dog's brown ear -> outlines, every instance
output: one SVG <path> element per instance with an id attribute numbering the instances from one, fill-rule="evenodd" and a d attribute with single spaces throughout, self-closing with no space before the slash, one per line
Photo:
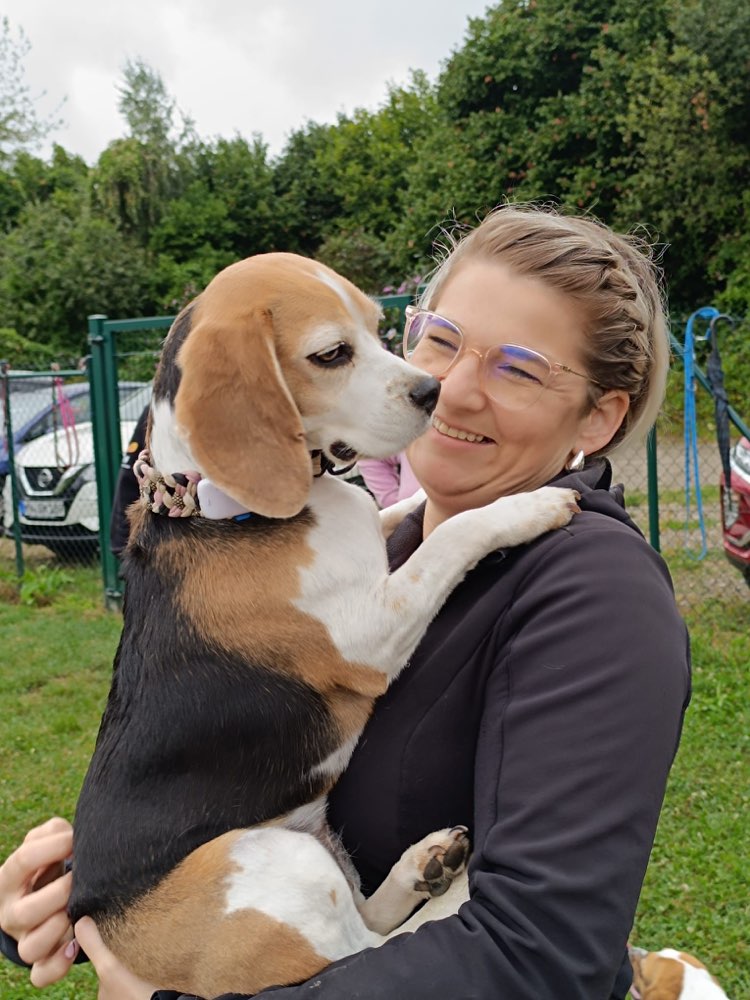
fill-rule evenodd
<path id="1" fill-rule="evenodd" d="M 294 516 L 303 508 L 308 496 L 312 479 L 311 463 L 300 415 L 285 382 L 275 352 L 271 312 L 259 309 L 238 320 L 226 321 L 199 312 L 178 356 L 181 378 L 175 401 L 176 420 L 202 472 L 226 493 L 253 512 L 276 519 Z"/>

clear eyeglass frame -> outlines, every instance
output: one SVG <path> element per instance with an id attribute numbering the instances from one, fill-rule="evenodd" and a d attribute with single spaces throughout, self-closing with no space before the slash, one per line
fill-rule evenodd
<path id="1" fill-rule="evenodd" d="M 537 401 L 554 377 L 561 373 L 571 374 L 584 379 L 594 385 L 599 385 L 590 376 L 560 362 L 550 361 L 545 355 L 522 346 L 511 344 L 499 344 L 481 351 L 467 346 L 464 333 L 456 323 L 436 312 L 409 305 L 405 309 L 406 320 L 402 346 L 403 358 L 438 378 L 444 377 L 468 351 L 480 358 L 480 383 L 484 392 L 498 402 L 515 409 L 523 409 Z M 424 351 L 421 359 L 415 356 L 432 319 L 435 326 L 450 332 L 457 338 L 456 343 L 442 349 L 442 354 L 435 350 L 429 359 Z M 424 328 L 415 339 L 413 332 L 415 323 L 421 319 L 426 321 Z"/>

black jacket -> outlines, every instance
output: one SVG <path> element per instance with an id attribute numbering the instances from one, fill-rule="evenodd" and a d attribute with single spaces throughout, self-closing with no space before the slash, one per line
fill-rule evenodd
<path id="1" fill-rule="evenodd" d="M 619 490 L 610 491 L 610 466 L 602 460 L 580 473 L 563 475 L 556 484 L 579 488 L 582 511 L 567 528 L 551 532 L 529 545 L 492 554 L 467 576 L 435 619 L 408 667 L 379 702 L 347 769 L 331 795 L 330 816 L 361 872 L 366 892 L 376 886 L 405 848 L 432 830 L 462 822 L 470 828 L 474 851 L 470 867 L 471 901 L 455 916 L 339 962 L 306 984 L 267 993 L 276 1000 L 556 1000 L 598 1000 L 625 995 L 630 980 L 625 951 L 690 690 L 688 636 L 676 608 L 667 567 L 626 515 Z M 421 516 L 412 516 L 390 540 L 393 568 L 409 556 L 421 539 Z"/>
<path id="2" fill-rule="evenodd" d="M 457 915 L 336 963 L 306 984 L 265 992 L 276 1000 L 558 1000 L 598 1000 L 625 996 L 630 977 L 624 954 L 689 693 L 689 651 L 686 628 L 676 611 L 668 570 L 624 512 L 618 491 L 610 491 L 609 463 L 599 462 L 580 473 L 561 476 L 556 484 L 579 488 L 582 512 L 564 529 L 551 532 L 528 545 L 491 554 L 457 588 L 432 624 L 406 670 L 379 701 L 348 768 L 331 795 L 330 816 L 361 872 L 365 891 L 372 891 L 408 845 L 435 829 L 462 823 L 470 828 L 474 850 L 470 867 L 471 899 Z M 389 542 L 393 568 L 403 562 L 422 540 L 420 513 L 405 521 Z"/>

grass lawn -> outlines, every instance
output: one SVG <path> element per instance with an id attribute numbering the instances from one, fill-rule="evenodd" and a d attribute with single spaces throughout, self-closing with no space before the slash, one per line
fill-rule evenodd
<path id="1" fill-rule="evenodd" d="M 750 855 L 750 718 L 750 598 L 735 592 L 687 611 L 693 640 L 694 693 L 631 940 L 645 948 L 677 947 L 696 952 L 718 977 L 731 998 L 750 996 L 750 895 L 747 891 L 747 860 Z M 0 633 L 3 637 L 0 694 L 2 769 L 0 776 L 0 858 L 4 858 L 32 825 L 56 813 L 70 818 L 103 706 L 120 625 L 119 615 L 103 611 L 97 568 L 64 569 L 67 578 L 37 570 L 26 589 L 27 605 L 16 603 L 8 581 L 12 565 L 10 551 L 0 548 Z M 88 968 L 75 968 L 66 981 L 40 994 L 49 1000 L 93 999 L 97 992 Z M 41 995 L 28 985 L 26 972 L 0 961 L 0 1000 L 20 1000 Z"/>

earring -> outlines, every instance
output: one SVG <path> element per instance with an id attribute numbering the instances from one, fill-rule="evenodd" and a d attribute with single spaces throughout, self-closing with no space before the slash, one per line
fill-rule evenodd
<path id="1" fill-rule="evenodd" d="M 579 450 L 575 456 L 567 462 L 565 468 L 569 471 L 578 471 L 582 470 L 585 464 L 585 454 L 583 450 Z"/>

